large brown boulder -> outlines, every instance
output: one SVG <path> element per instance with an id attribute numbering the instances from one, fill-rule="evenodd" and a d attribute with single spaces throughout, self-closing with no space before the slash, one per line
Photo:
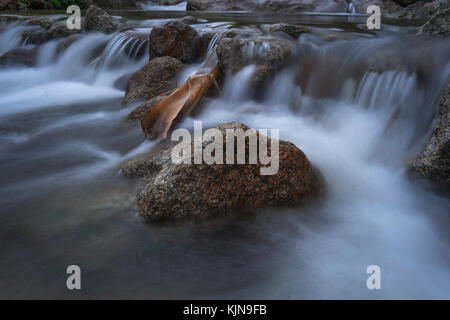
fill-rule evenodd
<path id="1" fill-rule="evenodd" d="M 115 18 L 110 15 L 102 9 L 92 4 L 88 9 L 86 15 L 85 26 L 86 30 L 100 31 L 107 33 L 112 33 L 120 28 L 120 22 Z"/>
<path id="2" fill-rule="evenodd" d="M 170 90 L 175 87 L 175 83 L 172 82 L 174 78 L 183 67 L 183 63 L 178 59 L 170 57 L 159 57 L 152 60 L 134 74 L 130 79 L 126 88 L 125 95 L 123 102 L 123 106 L 132 102 L 142 100 L 148 100 L 162 93 Z"/>
<path id="3" fill-rule="evenodd" d="M 181 218 L 190 217 L 195 218 L 213 215 L 223 215 L 236 213 L 245 210 L 286 205 L 294 205 L 315 199 L 320 195 L 322 188 L 322 181 L 320 172 L 313 167 L 303 152 L 290 142 L 279 141 L 279 171 L 272 175 L 261 175 L 261 170 L 263 166 L 259 161 L 255 164 L 223 164 L 194 164 L 192 155 L 192 164 L 174 164 L 171 155 L 175 143 L 170 143 L 153 155 L 149 155 L 140 159 L 130 161 L 123 166 L 123 173 L 129 176 L 145 177 L 147 182 L 136 198 L 139 208 L 139 215 L 148 218 Z M 221 133 L 225 142 L 226 129 L 242 130 L 247 133 L 254 133 L 259 139 L 259 133 L 237 121 L 216 127 Z M 203 150 L 209 147 L 214 138 L 202 143 Z M 272 151 L 271 139 L 268 139 L 268 148 L 270 155 Z M 245 144 L 248 157 L 249 144 L 248 139 Z M 224 151 L 224 163 L 226 156 Z"/>
<path id="4" fill-rule="evenodd" d="M 229 70 L 234 74 L 240 71 L 245 67 L 251 65 L 255 65 L 255 70 L 252 77 L 252 86 L 261 88 L 267 78 L 275 72 L 276 68 L 280 66 L 291 54 L 296 46 L 296 42 L 292 40 L 269 37 L 256 37 L 252 38 L 225 38 L 219 41 L 217 48 L 217 52 L 219 60 L 219 64 L 222 74 L 226 74 Z"/>
<path id="5" fill-rule="evenodd" d="M 151 59 L 155 57 L 166 56 L 170 56 L 178 59 L 184 62 L 192 62 L 199 58 L 202 54 L 203 44 L 202 38 L 198 35 L 197 31 L 190 26 L 180 21 L 174 21 L 165 25 L 153 28 L 150 34 L 149 48 L 150 58 Z"/>
<path id="6" fill-rule="evenodd" d="M 423 150 L 416 158 L 409 162 L 409 167 L 416 176 L 427 179 L 443 186 L 450 190 L 450 84 L 448 84 L 442 96 L 440 103 L 439 119 L 435 128 L 430 138 L 427 142 Z"/>

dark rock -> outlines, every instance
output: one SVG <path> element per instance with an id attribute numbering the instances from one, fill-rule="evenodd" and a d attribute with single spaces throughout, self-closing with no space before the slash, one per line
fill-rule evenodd
<path id="1" fill-rule="evenodd" d="M 201 37 L 200 37 L 195 29 L 184 23 L 178 21 L 174 21 L 162 26 L 153 28 L 150 34 L 149 50 L 151 59 L 155 57 L 166 56 L 170 56 L 178 59 L 184 62 L 193 62 L 202 55 L 203 42 Z"/>
<path id="2" fill-rule="evenodd" d="M 310 29 L 303 26 L 290 24 L 282 23 L 278 24 L 275 24 L 269 27 L 268 31 L 273 33 L 274 32 L 278 32 L 280 31 L 285 33 L 291 36 L 296 39 L 302 34 L 305 33 L 309 33 Z"/>
<path id="3" fill-rule="evenodd" d="M 0 66 L 4 66 L 21 65 L 29 66 L 31 67 L 36 65 L 38 53 L 39 46 L 36 46 L 32 48 L 17 48 L 9 51 L 4 54 L 0 57 Z"/>
<path id="4" fill-rule="evenodd" d="M 80 39 L 80 35 L 76 34 L 74 34 L 66 38 L 59 40 L 58 42 L 56 52 L 57 50 L 57 54 L 61 54 L 62 53 L 74 43 Z"/>
<path id="5" fill-rule="evenodd" d="M 138 9 L 138 7 L 135 1 L 136 0 L 86 0 L 86 2 L 85 6 L 88 7 L 91 5 L 95 5 L 98 7 L 105 9 Z"/>
<path id="6" fill-rule="evenodd" d="M 276 12 L 345 12 L 347 7 L 345 0 L 317 0 L 313 1 L 309 0 L 267 0 L 263 1 L 255 0 L 187 0 L 187 10 L 198 11 L 253 11 Z"/>
<path id="7" fill-rule="evenodd" d="M 419 30 L 418 34 L 422 34 L 426 33 L 435 35 L 448 36 L 450 35 L 450 8 L 449 7 L 445 8 L 438 8 L 437 10 L 423 26 Z"/>
<path id="8" fill-rule="evenodd" d="M 450 84 L 448 84 L 441 99 L 440 104 L 439 119 L 430 139 L 427 142 L 422 152 L 414 159 L 409 162 L 408 165 L 413 174 L 419 177 L 424 178 L 448 188 L 450 187 Z"/>
<path id="9" fill-rule="evenodd" d="M 254 87 L 260 87 L 265 81 L 291 54 L 296 46 L 296 42 L 294 41 L 269 37 L 257 37 L 248 39 L 238 38 L 225 38 L 219 41 L 217 48 L 217 52 L 219 60 L 219 64 L 222 74 L 226 74 L 229 70 L 234 74 L 238 72 L 248 65 L 255 65 L 256 67 L 252 80 Z"/>
<path id="10" fill-rule="evenodd" d="M 45 29 L 47 29 L 55 23 L 61 20 L 65 20 L 67 16 L 61 15 L 57 15 L 53 16 L 35 17 L 30 19 L 25 22 L 28 26 L 29 25 L 39 26 Z"/>
<path id="11" fill-rule="evenodd" d="M 158 4 L 162 6 L 169 6 L 176 5 L 181 3 L 186 0 L 158 0 Z"/>
<path id="12" fill-rule="evenodd" d="M 189 11 L 252 11 L 256 9 L 258 1 L 256 0 L 187 0 L 187 5 L 186 10 Z"/>
<path id="13" fill-rule="evenodd" d="M 172 81 L 176 75 L 183 67 L 183 63 L 178 59 L 170 57 L 159 57 L 154 59 L 153 59 L 146 65 L 135 73 L 133 75 L 128 83 L 125 94 L 123 105 L 127 105 L 131 102 L 141 100 L 148 100 L 162 93 L 173 89 L 175 84 Z"/>
<path id="14" fill-rule="evenodd" d="M 67 22 L 66 20 L 62 20 L 55 23 L 48 29 L 47 34 L 47 39 L 51 40 L 52 39 L 63 37 L 67 37 L 73 34 L 81 33 L 79 32 L 82 30 L 74 29 L 68 29 L 67 26 Z"/>
<path id="15" fill-rule="evenodd" d="M 401 6 L 405 7 L 420 1 L 421 0 L 391 0 Z"/>
<path id="16" fill-rule="evenodd" d="M 346 12 L 347 6 L 345 0 L 317 0 L 313 1 L 307 0 L 265 0 L 264 2 L 260 2 L 256 10 L 267 12 L 330 12 L 339 13 Z"/>
<path id="17" fill-rule="evenodd" d="M 23 4 L 19 1 L 15 0 L 0 0 L 0 11 L 8 11 L 17 10 L 23 8 Z"/>
<path id="18" fill-rule="evenodd" d="M 177 21 L 190 25 L 191 24 L 197 24 L 201 22 L 196 18 L 192 16 L 185 16 L 185 17 L 177 19 Z"/>
<path id="19" fill-rule="evenodd" d="M 367 6 L 373 5 L 377 5 L 380 7 L 382 15 L 388 17 L 406 19 L 427 19 L 432 11 L 438 6 L 443 3 L 447 2 L 449 0 L 421 1 L 416 1 L 406 7 L 400 5 L 391 0 L 352 0 L 356 9 L 358 13 L 366 13 Z"/>
<path id="20" fill-rule="evenodd" d="M 86 14 L 86 18 L 85 25 L 86 30 L 92 30 L 99 31 L 107 33 L 111 33 L 118 30 L 120 27 L 120 22 L 115 18 L 110 15 L 102 9 L 92 4 L 88 9 Z"/>
<path id="21" fill-rule="evenodd" d="M 22 37 L 23 41 L 27 44 L 40 44 L 44 43 L 47 39 L 47 35 L 45 29 L 44 29 L 40 27 L 34 27 L 30 29 L 23 32 Z"/>
<path id="22" fill-rule="evenodd" d="M 251 210 L 260 208 L 287 205 L 296 205 L 317 199 L 322 190 L 323 184 L 320 172 L 312 166 L 303 152 L 290 142 L 279 141 L 279 168 L 278 173 L 271 175 L 261 175 L 260 169 L 264 166 L 259 162 L 255 164 L 174 164 L 170 156 L 175 143 L 169 143 L 157 153 L 126 163 L 122 168 L 124 174 L 130 176 L 145 177 L 147 182 L 143 189 L 138 193 L 137 200 L 139 208 L 139 215 L 146 218 L 201 218 L 209 216 L 233 214 L 243 210 Z M 244 131 L 251 130 L 259 137 L 259 133 L 238 122 L 234 122 L 221 125 L 217 127 L 225 138 L 226 129 L 240 129 Z M 203 150 L 212 143 L 214 138 L 202 143 Z M 249 142 L 246 138 L 246 148 L 248 156 Z M 268 148 L 271 153 L 271 143 L 268 141 Z"/>

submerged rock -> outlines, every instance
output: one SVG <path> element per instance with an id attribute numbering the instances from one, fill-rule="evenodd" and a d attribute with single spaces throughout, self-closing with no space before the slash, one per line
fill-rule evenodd
<path id="1" fill-rule="evenodd" d="M 86 30 L 90 30 L 99 31 L 107 33 L 112 33 L 120 28 L 120 22 L 115 18 L 110 15 L 102 9 L 92 4 L 88 9 L 86 14 L 86 18 L 85 25 Z"/>
<path id="2" fill-rule="evenodd" d="M 149 50 L 151 59 L 155 57 L 166 56 L 174 57 L 184 62 L 193 62 L 202 55 L 203 43 L 202 38 L 198 35 L 197 31 L 190 26 L 182 22 L 174 21 L 165 25 L 153 28 L 150 34 Z"/>
<path id="3" fill-rule="evenodd" d="M 134 101 L 143 100 L 148 100 L 160 94 L 173 89 L 175 85 L 172 81 L 176 75 L 183 67 L 183 63 L 178 59 L 171 57 L 159 57 L 153 59 L 143 67 L 131 76 L 126 89 L 123 105 L 126 105 Z"/>
<path id="4" fill-rule="evenodd" d="M 31 67 L 36 65 L 37 61 L 38 52 L 39 46 L 35 46 L 32 48 L 17 48 L 9 51 L 4 54 L 0 57 L 0 66 L 4 66 L 21 65 L 29 66 Z"/>
<path id="5" fill-rule="evenodd" d="M 219 66 L 223 74 L 226 74 L 229 70 L 234 74 L 240 71 L 245 67 L 251 65 L 255 65 L 255 70 L 252 77 L 253 87 L 260 87 L 265 81 L 269 75 L 273 74 L 277 67 L 285 60 L 289 57 L 296 46 L 296 42 L 291 40 L 269 37 L 245 38 L 225 38 L 219 41 L 217 48 L 217 52 L 219 60 Z"/>
<path id="6" fill-rule="evenodd" d="M 419 177 L 424 178 L 449 188 L 450 186 L 450 83 L 445 90 L 441 99 L 440 104 L 439 118 L 436 126 L 430 138 L 426 144 L 424 150 L 414 159 L 408 163 L 409 167 L 414 174 Z"/>
<path id="7" fill-rule="evenodd" d="M 259 161 L 255 164 L 174 164 L 170 158 L 175 143 L 169 143 L 155 154 L 136 160 L 130 161 L 123 166 L 124 175 L 146 178 L 147 183 L 137 196 L 140 216 L 148 218 L 198 218 L 213 215 L 223 215 L 230 214 L 245 210 L 286 205 L 293 205 L 316 199 L 320 195 L 323 185 L 321 175 L 318 170 L 313 167 L 303 152 L 290 142 L 279 141 L 279 172 L 273 175 L 262 175 L 260 170 L 263 166 Z M 226 129 L 240 129 L 259 137 L 259 133 L 239 122 L 235 122 L 220 125 L 215 128 L 221 131 L 224 142 Z M 202 143 L 203 150 L 209 147 L 215 139 L 211 139 Z M 268 149 L 270 155 L 272 151 L 271 139 L 268 139 Z M 249 143 L 247 138 L 245 143 L 246 151 L 248 157 Z M 225 149 L 225 143 L 218 148 Z"/>

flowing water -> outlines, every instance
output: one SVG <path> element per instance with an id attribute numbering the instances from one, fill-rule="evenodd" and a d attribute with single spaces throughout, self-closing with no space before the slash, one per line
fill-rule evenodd
<path id="1" fill-rule="evenodd" d="M 255 99 L 248 84 L 256 67 L 249 66 L 234 76 L 228 76 L 220 97 L 205 99 L 201 107 L 179 126 L 192 128 L 193 120 L 203 120 L 204 127 L 237 120 L 257 129 L 279 128 L 281 138 L 295 143 L 322 172 L 327 183 L 327 196 L 318 204 L 305 208 L 264 210 L 240 219 L 200 223 L 162 224 L 147 223 L 136 217 L 135 197 L 137 185 L 120 174 L 120 164 L 138 154 L 152 150 L 156 143 L 145 140 L 138 122 L 125 122 L 125 116 L 136 106 L 120 107 L 124 91 L 114 88 L 114 82 L 123 75 L 137 70 L 145 64 L 147 43 L 120 33 L 107 36 L 97 33 L 84 35 L 60 55 L 53 41 L 40 47 L 39 65 L 35 67 L 8 67 L 0 70 L 0 298 L 282 298 L 450 298 L 449 200 L 431 187 L 410 179 L 405 168 L 405 162 L 429 134 L 441 92 L 450 74 L 450 44 L 441 40 L 408 36 L 402 28 L 375 34 L 362 34 L 358 40 L 326 42 L 313 35 L 304 35 L 299 38 L 297 51 L 285 69 L 279 71 L 264 94 Z M 390 56 L 410 61 L 412 67 L 406 71 L 366 72 L 364 61 L 373 52 L 390 52 Z M 20 39 L 24 26 L 10 23 L 0 34 L 0 53 L 24 45 Z M 82 272 L 82 291 L 66 290 L 66 267 L 73 264 L 80 265 Z M 366 289 L 366 267 L 377 264 L 382 269 L 382 290 Z M 188 64 L 180 76 L 180 82 L 200 66 Z M 399 105 L 402 109 L 392 125 L 387 126 Z M 294 84 L 299 72 L 305 80 L 300 87 Z M 314 60 L 313 73 L 301 61 Z M 258 54 L 259 47 L 248 53 Z"/>

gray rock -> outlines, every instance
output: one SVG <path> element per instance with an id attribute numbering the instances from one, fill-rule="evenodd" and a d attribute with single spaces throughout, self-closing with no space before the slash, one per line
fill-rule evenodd
<path id="1" fill-rule="evenodd" d="M 23 41 L 27 44 L 40 44 L 44 43 L 47 39 L 47 35 L 45 29 L 42 28 L 37 26 L 23 32 L 22 37 Z"/>
<path id="2" fill-rule="evenodd" d="M 446 9 L 445 7 L 436 8 L 438 9 L 423 26 L 419 30 L 418 34 L 422 34 L 426 33 L 428 34 L 439 35 L 448 37 L 450 34 L 450 9 L 447 5 Z"/>
<path id="3" fill-rule="evenodd" d="M 296 39 L 302 34 L 305 33 L 309 33 L 310 29 L 306 27 L 300 25 L 296 25 L 283 23 L 278 23 L 280 24 L 275 24 L 270 26 L 268 30 L 270 32 L 283 32 L 291 36 Z"/>
<path id="4" fill-rule="evenodd" d="M 115 18 L 110 15 L 102 9 L 92 4 L 88 9 L 86 15 L 85 27 L 87 31 L 88 30 L 98 31 L 106 33 L 111 33 L 117 31 L 120 27 L 120 22 Z"/>
<path id="5" fill-rule="evenodd" d="M 72 30 L 67 28 L 67 24 L 66 20 L 62 20 L 64 21 L 59 21 L 55 23 L 48 29 L 47 34 L 47 39 L 51 40 L 52 39 L 63 37 L 67 37 L 71 35 L 76 34 L 81 32 L 81 30 L 76 29 L 72 29 Z"/>
<path id="6" fill-rule="evenodd" d="M 414 174 L 419 177 L 424 178 L 448 188 L 450 187 L 450 84 L 448 84 L 441 99 L 440 104 L 439 118 L 436 126 L 430 138 L 427 142 L 422 152 L 414 159 L 408 163 L 409 167 Z"/>

